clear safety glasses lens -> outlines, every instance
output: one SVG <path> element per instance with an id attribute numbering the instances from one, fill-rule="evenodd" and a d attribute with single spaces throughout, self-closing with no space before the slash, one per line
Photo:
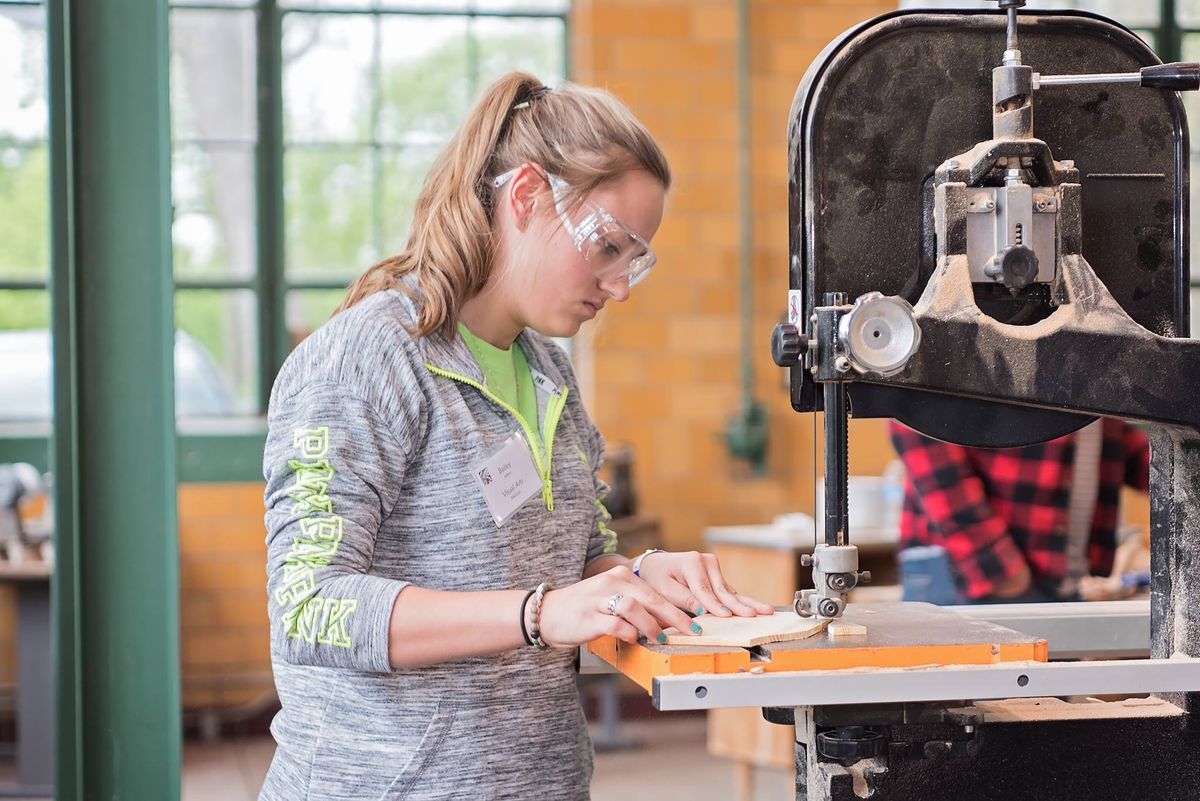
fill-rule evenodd
<path id="1" fill-rule="evenodd" d="M 657 262 L 656 257 L 646 241 L 619 222 L 601 207 L 590 201 L 585 201 L 573 210 L 567 208 L 566 201 L 569 185 L 557 175 L 547 174 L 557 210 L 566 231 L 590 268 L 601 281 L 609 281 L 628 278 L 630 288 L 645 279 Z M 492 179 L 493 186 L 499 188 L 516 174 L 516 168 Z"/>
<path id="2" fill-rule="evenodd" d="M 627 277 L 631 287 L 644 279 L 656 262 L 656 257 L 646 241 L 611 216 L 606 210 L 587 200 L 572 211 L 568 211 L 563 204 L 560 194 L 556 192 L 556 202 L 560 217 L 568 234 L 592 271 L 602 280 L 616 280 Z"/>

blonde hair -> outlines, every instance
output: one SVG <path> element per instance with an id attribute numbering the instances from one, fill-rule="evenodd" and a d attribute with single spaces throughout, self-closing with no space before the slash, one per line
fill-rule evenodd
<path id="1" fill-rule="evenodd" d="M 373 293 L 397 287 L 418 302 L 419 313 L 412 334 L 419 336 L 452 331 L 463 303 L 482 290 L 490 276 L 497 246 L 491 225 L 496 191 L 490 181 L 497 175 L 529 161 L 562 178 L 572 187 L 566 202 L 577 205 L 592 190 L 633 170 L 643 170 L 670 188 L 670 172 L 664 153 L 628 108 L 607 91 L 568 83 L 552 92 L 531 75 L 513 71 L 494 82 L 484 92 L 454 137 L 436 158 L 417 198 L 408 240 L 402 251 L 373 265 L 351 285 L 337 312 L 347 309 Z M 415 293 L 401 279 L 411 274 L 415 275 Z"/>

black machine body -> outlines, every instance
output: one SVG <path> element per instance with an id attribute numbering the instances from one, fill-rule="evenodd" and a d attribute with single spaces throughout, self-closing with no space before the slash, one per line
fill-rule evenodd
<path id="1" fill-rule="evenodd" d="M 791 361 L 791 403 L 797 411 L 818 411 L 825 405 L 817 383 L 845 376 L 847 403 L 854 417 L 893 417 L 931 436 L 961 444 L 996 447 L 1032 444 L 1071 432 L 1101 413 L 1173 424 L 1200 423 L 1200 401 L 1186 392 L 1147 403 L 1138 391 L 1150 376 L 1177 375 L 1200 364 L 1200 351 L 1161 340 L 1188 336 L 1188 129 L 1179 95 L 1120 83 L 1059 84 L 1057 73 L 1141 75 L 1141 87 L 1191 80 L 1186 65 L 1164 66 L 1144 41 L 1117 23 L 1085 12 L 1022 11 L 1016 24 L 1021 50 L 1014 50 L 1005 12 L 898 12 L 868 22 L 831 44 L 804 77 L 793 103 L 789 132 L 790 320 L 808 348 L 828 292 L 847 299 L 834 324 L 867 292 L 898 299 L 917 309 L 919 346 L 896 376 L 839 359 L 838 346 Z M 1034 369 L 1034 359 L 1060 365 L 1056 374 Z M 793 335 L 776 343 L 790 355 L 797 346 Z M 943 269 L 962 258 L 968 271 Z M 878 308 L 864 320 L 896 311 Z"/>

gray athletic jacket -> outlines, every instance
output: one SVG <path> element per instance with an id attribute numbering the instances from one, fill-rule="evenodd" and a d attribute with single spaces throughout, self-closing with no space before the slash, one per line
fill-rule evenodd
<path id="1" fill-rule="evenodd" d="M 305 340 L 284 364 L 271 394 L 264 465 L 272 662 L 282 709 L 271 725 L 278 746 L 259 801 L 511 799 L 587 799 L 593 753 L 576 691 L 572 651 L 527 649 L 413 669 L 391 670 L 388 659 L 388 620 L 396 598 L 407 583 L 438 590 L 464 591 L 532 588 L 543 580 L 560 587 L 580 580 L 587 562 L 617 547 L 601 502 L 604 488 L 597 476 L 604 444 L 582 407 L 568 357 L 553 341 L 527 330 L 518 338 L 532 368 L 549 379 L 538 386 L 539 411 L 549 449 L 536 456 L 547 490 L 524 504 L 499 528 L 469 468 L 497 451 L 523 424 L 487 392 L 482 375 L 461 338 L 412 338 L 403 326 L 415 318 L 415 307 L 395 290 L 376 294 L 337 316 Z"/>

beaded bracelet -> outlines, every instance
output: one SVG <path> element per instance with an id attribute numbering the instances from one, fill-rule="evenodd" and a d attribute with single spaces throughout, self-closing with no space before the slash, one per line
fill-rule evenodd
<path id="1" fill-rule="evenodd" d="M 520 623 L 521 631 L 524 641 L 527 646 L 531 646 L 534 644 L 528 632 L 526 624 L 526 614 L 528 602 L 530 598 L 535 592 L 535 590 L 531 590 L 526 593 L 520 606 Z"/>
<path id="2" fill-rule="evenodd" d="M 534 646 L 539 650 L 547 650 L 550 646 L 541 638 L 540 621 L 541 609 L 543 600 L 546 593 L 551 588 L 547 582 L 541 582 L 533 592 L 534 596 L 533 608 L 530 620 L 529 636 Z"/>

